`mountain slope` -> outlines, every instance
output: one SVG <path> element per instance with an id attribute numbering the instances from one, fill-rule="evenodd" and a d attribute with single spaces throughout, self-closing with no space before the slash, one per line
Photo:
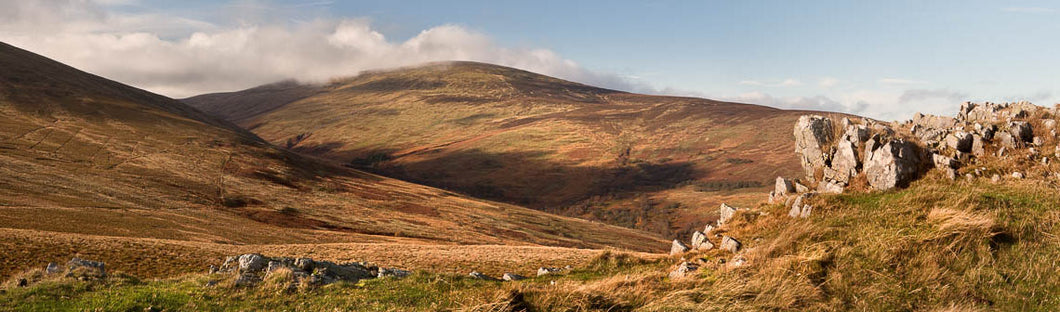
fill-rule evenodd
<path id="1" fill-rule="evenodd" d="M 603 248 L 609 246 L 642 250 L 658 250 L 666 245 L 659 237 L 641 232 L 552 215 L 516 206 L 481 201 L 439 190 L 335 166 L 277 149 L 251 134 L 179 102 L 80 71 L 10 45 L 0 44 L 0 159 L 0 231 L 24 229 L 48 232 L 238 244 L 386 242 L 428 244 L 508 244 Z M 20 253 L 0 255 L 0 263 L 14 270 Z"/>
<path id="2" fill-rule="evenodd" d="M 227 118 L 270 142 L 303 153 L 332 159 L 344 164 L 411 181 L 448 189 L 479 197 L 666 234 L 682 233 L 710 218 L 720 202 L 751 204 L 761 199 L 761 191 L 778 175 L 793 176 L 799 173 L 799 165 L 791 155 L 794 147 L 790 126 L 802 112 L 692 98 L 640 95 L 592 87 L 510 68 L 472 62 L 451 62 L 385 71 L 371 72 L 321 85 L 261 87 L 233 93 L 204 95 L 186 99 L 186 103 Z"/>

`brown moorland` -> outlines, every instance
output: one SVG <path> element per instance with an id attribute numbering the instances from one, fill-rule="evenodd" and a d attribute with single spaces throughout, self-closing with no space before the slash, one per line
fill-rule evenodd
<path id="1" fill-rule="evenodd" d="M 273 143 L 301 153 L 335 160 L 341 164 L 487 199 L 680 237 L 710 219 L 720 202 L 750 205 L 762 199 L 762 193 L 775 177 L 802 175 L 793 152 L 792 124 L 802 112 L 695 98 L 642 95 L 593 87 L 507 67 L 471 62 L 448 62 L 366 73 L 320 85 L 302 85 L 286 82 L 235 92 L 203 95 L 183 100 L 191 105 L 231 121 Z"/>
<path id="2" fill-rule="evenodd" d="M 246 131 L 173 100 L 83 72 L 16 47 L 0 43 L 0 193 L 0 228 L 75 234 L 160 239 L 237 245 L 244 244 L 368 243 L 540 245 L 585 248 L 615 248 L 646 251 L 663 249 L 666 241 L 649 233 L 548 214 L 512 205 L 479 200 L 445 191 L 328 164 L 274 147 Z M 6 248 L 0 262 L 9 265 L 40 265 L 18 262 Z"/>

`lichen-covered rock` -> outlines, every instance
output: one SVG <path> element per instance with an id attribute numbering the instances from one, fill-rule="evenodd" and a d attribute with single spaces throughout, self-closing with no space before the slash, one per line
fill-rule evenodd
<path id="1" fill-rule="evenodd" d="M 825 117 L 814 115 L 801 116 L 794 127 L 794 133 L 796 144 L 796 154 L 799 155 L 800 162 L 808 178 L 812 179 L 815 168 L 823 168 L 828 162 L 828 154 L 824 152 L 826 147 L 830 145 L 833 139 L 833 125 L 831 120 Z"/>
<path id="2" fill-rule="evenodd" d="M 828 180 L 830 181 L 822 181 L 818 186 L 817 191 L 821 193 L 830 194 L 840 194 L 844 192 L 845 188 L 844 183 Z"/>
<path id="3" fill-rule="evenodd" d="M 886 190 L 898 187 L 905 187 L 919 175 L 919 169 L 921 162 L 921 158 L 917 151 L 917 147 L 912 143 L 902 140 L 894 140 L 884 144 L 870 154 L 864 166 L 867 182 L 876 190 Z"/>
<path id="4" fill-rule="evenodd" d="M 707 241 L 707 237 L 704 233 L 697 231 L 696 231 L 692 234 L 691 241 L 691 248 L 695 249 L 699 249 L 700 245 L 704 243 L 703 242 Z"/>
<path id="5" fill-rule="evenodd" d="M 679 240 L 675 239 L 672 243 L 671 252 L 670 250 L 670 255 L 674 255 L 684 253 L 690 250 L 690 248 Z"/>
<path id="6" fill-rule="evenodd" d="M 258 272 L 264 269 L 268 263 L 266 259 L 262 255 L 258 254 L 245 254 L 241 255 L 237 258 L 238 264 L 238 270 L 241 272 Z"/>
<path id="7" fill-rule="evenodd" d="M 411 274 L 411 272 L 406 270 L 399 269 L 393 268 L 379 268 L 377 274 L 377 278 L 393 277 L 398 278 L 405 277 Z"/>

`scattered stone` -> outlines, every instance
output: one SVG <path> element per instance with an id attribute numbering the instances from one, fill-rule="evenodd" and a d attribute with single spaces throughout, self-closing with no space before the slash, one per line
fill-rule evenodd
<path id="1" fill-rule="evenodd" d="M 504 273 L 502 276 L 502 280 L 507 281 L 514 281 L 523 280 L 527 278 L 525 277 L 517 274 L 511 273 Z"/>
<path id="2" fill-rule="evenodd" d="M 694 249 L 700 249 L 701 245 L 705 242 L 709 243 L 707 237 L 704 233 L 697 231 L 696 231 L 692 234 L 692 238 L 691 242 L 692 244 L 691 248 Z M 706 248 L 708 249 L 713 248 L 713 245 L 711 244 L 710 248 Z"/>
<path id="3" fill-rule="evenodd" d="M 812 205 L 808 205 L 808 204 L 803 206 L 800 214 L 799 215 L 800 218 L 807 218 L 809 217 L 811 213 L 813 208 Z"/>
<path id="4" fill-rule="evenodd" d="M 991 181 L 995 183 L 1000 182 L 1001 177 L 997 174 L 995 174 L 991 177 Z"/>
<path id="5" fill-rule="evenodd" d="M 1032 145 L 1037 146 L 1041 146 L 1044 144 L 1044 140 L 1040 137 L 1035 136 L 1032 141 Z"/>
<path id="6" fill-rule="evenodd" d="M 377 278 L 391 277 L 400 278 L 405 277 L 411 274 L 411 272 L 406 270 L 399 269 L 393 268 L 378 268 Z"/>
<path id="7" fill-rule="evenodd" d="M 1007 132 L 1001 132 L 996 135 L 997 140 L 1001 144 L 1003 148 L 1007 147 L 1008 148 L 1017 148 L 1017 142 L 1015 137 L 1011 134 Z"/>
<path id="8" fill-rule="evenodd" d="M 1023 173 L 1019 172 L 1014 172 L 1010 175 L 1014 178 L 1017 179 L 1022 179 L 1025 177 Z"/>
<path id="9" fill-rule="evenodd" d="M 672 244 L 670 255 L 674 255 L 683 253 L 688 252 L 690 248 L 679 240 L 675 239 Z"/>
<path id="10" fill-rule="evenodd" d="M 972 144 L 971 153 L 977 157 L 981 157 L 986 154 L 985 150 L 984 141 L 983 137 L 977 134 L 972 134 Z"/>
<path id="11" fill-rule="evenodd" d="M 674 279 L 678 279 L 683 278 L 689 276 L 693 274 L 698 270 L 698 266 L 694 264 L 684 261 L 677 266 L 674 270 L 669 273 L 669 278 Z"/>
<path id="12" fill-rule="evenodd" d="M 103 262 L 99 262 L 80 259 L 81 258 L 73 257 L 67 264 L 67 269 L 68 275 L 72 276 L 76 275 L 79 277 L 91 277 L 102 278 L 106 276 L 105 265 Z"/>
<path id="13" fill-rule="evenodd" d="M 1022 121 L 1015 121 L 1008 124 L 1009 128 L 1009 132 L 1017 139 L 1023 142 L 1032 142 L 1034 137 L 1032 128 L 1030 124 L 1026 122 Z"/>
<path id="14" fill-rule="evenodd" d="M 500 280 L 479 272 L 475 271 L 472 272 L 468 274 L 475 279 L 490 281 L 500 281 Z"/>
<path id="15" fill-rule="evenodd" d="M 850 142 L 848 137 L 843 137 L 837 144 L 836 151 L 831 160 L 831 167 L 835 173 L 832 179 L 844 184 L 849 183 L 851 177 L 855 176 L 861 165 L 856 151 L 857 149 L 854 143 Z"/>
<path id="16" fill-rule="evenodd" d="M 790 194 L 796 192 L 795 187 L 791 181 L 782 177 L 776 177 L 775 188 L 774 192 L 776 196 L 786 196 Z"/>
<path id="17" fill-rule="evenodd" d="M 708 234 L 708 235 L 714 230 L 714 226 L 713 226 L 709 224 L 705 225 L 703 232 L 704 234 Z"/>
<path id="18" fill-rule="evenodd" d="M 952 168 L 944 168 L 944 172 L 946 176 L 949 180 L 954 181 L 957 179 L 957 174 L 958 176 L 957 170 Z"/>
<path id="19" fill-rule="evenodd" d="M 969 182 L 971 182 L 975 180 L 975 175 L 971 174 L 972 173 L 967 173 L 965 176 L 966 180 Z"/>
<path id="20" fill-rule="evenodd" d="M 729 221 L 734 215 L 737 210 L 737 208 L 728 205 L 724 203 L 722 203 L 719 209 L 719 218 L 716 223 L 720 226 Z"/>
<path id="21" fill-rule="evenodd" d="M 62 269 L 57 263 L 51 262 L 47 264 L 45 271 L 48 274 L 57 274 L 62 272 Z"/>
<path id="22" fill-rule="evenodd" d="M 537 276 L 541 276 L 553 274 L 557 274 L 563 270 L 559 268 L 549 267 L 540 267 L 537 272 Z"/>
<path id="23" fill-rule="evenodd" d="M 735 255 L 731 261 L 729 261 L 729 265 L 732 267 L 738 267 L 742 266 L 746 264 L 746 258 L 742 255 Z"/>
<path id="24" fill-rule="evenodd" d="M 945 141 L 947 146 L 951 148 L 960 152 L 968 153 L 972 151 L 973 137 L 963 132 L 956 132 L 946 136 Z"/>
<path id="25" fill-rule="evenodd" d="M 839 194 L 844 192 L 845 188 L 842 184 L 835 181 L 828 180 L 830 181 L 822 181 L 818 186 L 818 192 L 822 193 L 831 194 Z"/>
<path id="26" fill-rule="evenodd" d="M 720 247 L 720 249 L 728 251 L 734 253 L 738 252 L 742 246 L 740 242 L 735 239 L 727 235 L 722 237 L 722 241 Z"/>
<path id="27" fill-rule="evenodd" d="M 805 185 L 797 181 L 795 183 L 794 181 L 795 188 L 797 193 L 804 193 L 809 191 L 809 188 Z"/>
<path id="28" fill-rule="evenodd" d="M 940 168 L 957 168 L 958 164 L 956 160 L 950 157 L 938 154 L 932 154 L 932 156 L 935 167 Z"/>

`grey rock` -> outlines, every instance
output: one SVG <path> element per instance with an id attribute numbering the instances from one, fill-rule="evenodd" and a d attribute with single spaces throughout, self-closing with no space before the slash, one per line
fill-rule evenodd
<path id="1" fill-rule="evenodd" d="M 67 272 L 72 273 L 77 273 L 83 276 L 104 277 L 106 276 L 105 264 L 101 262 L 86 260 L 74 257 L 67 264 Z"/>
<path id="2" fill-rule="evenodd" d="M 834 180 L 844 183 L 848 183 L 853 176 L 857 174 L 857 171 L 861 166 L 856 150 L 857 149 L 854 143 L 850 142 L 849 138 L 845 137 L 837 142 L 836 151 L 832 158 L 831 166 L 838 174 L 833 177 Z"/>
<path id="3" fill-rule="evenodd" d="M 730 220 L 733 217 L 737 210 L 737 208 L 728 205 L 722 202 L 719 209 L 719 219 L 716 221 L 719 226 L 724 224 Z"/>
<path id="4" fill-rule="evenodd" d="M 720 245 L 720 249 L 728 251 L 734 253 L 738 252 L 743 245 L 737 240 L 729 236 L 723 236 L 722 241 Z"/>
<path id="5" fill-rule="evenodd" d="M 540 267 L 537 272 L 537 276 L 542 276 L 546 275 L 555 274 L 562 272 L 562 269 L 558 268 L 550 267 Z"/>
<path id="6" fill-rule="evenodd" d="M 799 215 L 800 218 L 808 218 L 811 214 L 813 208 L 812 206 L 813 205 L 807 205 L 809 204 L 803 206 L 801 211 Z"/>
<path id="7" fill-rule="evenodd" d="M 691 248 L 694 249 L 700 249 L 700 247 L 704 242 L 708 242 L 709 244 L 707 237 L 704 233 L 697 231 L 696 231 L 692 234 L 691 245 L 692 243 Z M 712 244 L 710 248 L 713 248 Z"/>
<path id="8" fill-rule="evenodd" d="M 824 148 L 830 145 L 833 139 L 833 125 L 831 120 L 825 117 L 814 115 L 808 115 L 806 116 L 801 116 L 794 127 L 794 133 L 796 144 L 796 154 L 799 155 L 800 161 L 807 177 L 812 179 L 815 168 L 823 168 L 828 161 L 828 154 L 824 153 Z"/>
<path id="9" fill-rule="evenodd" d="M 739 267 L 745 265 L 747 261 L 745 257 L 742 255 L 735 255 L 732 260 L 729 261 L 729 266 L 734 267 Z"/>
<path id="10" fill-rule="evenodd" d="M 869 183 L 874 189 L 881 190 L 886 190 L 898 187 L 905 187 L 919 175 L 920 157 L 917 153 L 914 144 L 903 140 L 894 140 L 885 144 L 871 154 L 868 159 L 865 165 L 865 173 Z"/>
<path id="11" fill-rule="evenodd" d="M 957 168 L 958 164 L 956 160 L 950 157 L 938 154 L 932 154 L 932 156 L 935 167 L 940 168 Z"/>
<path id="12" fill-rule="evenodd" d="M 1000 182 L 1001 178 L 998 174 L 994 174 L 991 178 L 992 182 L 996 183 L 999 182 Z"/>
<path id="13" fill-rule="evenodd" d="M 983 137 L 977 134 L 972 134 L 972 144 L 971 153 L 977 157 L 981 157 L 986 154 L 985 149 L 985 143 Z"/>
<path id="14" fill-rule="evenodd" d="M 1001 132 L 997 134 L 996 133 L 995 137 L 1001 146 L 1007 148 L 1018 148 L 1018 142 L 1016 138 L 1011 133 L 1007 132 Z"/>
<path id="15" fill-rule="evenodd" d="M 479 272 L 475 271 L 472 272 L 468 274 L 475 279 L 490 281 L 501 281 L 498 279 Z"/>
<path id="16" fill-rule="evenodd" d="M 803 184 L 797 181 L 793 183 L 795 184 L 794 185 L 797 193 L 804 193 L 809 191 L 809 188 Z"/>
<path id="17" fill-rule="evenodd" d="M 945 141 L 948 147 L 960 152 L 967 153 L 972 153 L 973 137 L 963 132 L 956 132 L 946 136 Z"/>
<path id="18" fill-rule="evenodd" d="M 1017 179 L 1021 179 L 1025 178 L 1024 174 L 1020 172 L 1014 172 L 1010 175 L 1014 178 Z"/>
<path id="19" fill-rule="evenodd" d="M 703 232 L 704 234 L 708 234 L 708 235 L 715 229 L 713 225 L 708 224 L 706 225 L 705 226 Z"/>
<path id="20" fill-rule="evenodd" d="M 405 277 L 411 274 L 410 271 L 394 268 L 379 268 L 377 275 L 378 278 L 390 277 L 399 278 Z"/>
<path id="21" fill-rule="evenodd" d="M 672 243 L 671 252 L 670 250 L 670 255 L 674 255 L 687 252 L 690 248 L 679 240 L 675 239 Z"/>
<path id="22" fill-rule="evenodd" d="M 263 280 L 256 275 L 250 272 L 246 272 L 239 275 L 235 281 L 235 286 L 240 287 L 250 287 L 256 285 Z"/>
<path id="23" fill-rule="evenodd" d="M 240 272 L 260 272 L 266 267 L 267 263 L 267 259 L 259 254 L 246 254 L 238 256 L 238 268 Z"/>
<path id="24" fill-rule="evenodd" d="M 676 268 L 669 273 L 669 279 L 680 279 L 689 276 L 693 274 L 698 270 L 698 266 L 694 264 L 685 261 L 680 263 Z"/>
<path id="25" fill-rule="evenodd" d="M 61 273 L 62 271 L 61 267 L 56 263 L 52 262 L 51 262 L 47 264 L 45 271 L 48 274 L 54 274 Z"/>
<path id="26" fill-rule="evenodd" d="M 1016 121 L 1008 123 L 1009 129 L 1009 133 L 1011 133 L 1013 137 L 1023 142 L 1032 142 L 1034 137 L 1033 130 L 1030 124 L 1026 122 L 1022 121 Z"/>
<path id="27" fill-rule="evenodd" d="M 504 273 L 502 276 L 502 280 L 507 281 L 514 281 L 523 280 L 527 278 L 525 277 L 517 274 L 511 273 Z"/>
<path id="28" fill-rule="evenodd" d="M 821 193 L 832 194 L 840 194 L 844 192 L 845 188 L 842 183 L 837 182 L 828 180 L 830 181 L 822 181 L 818 186 L 817 191 Z"/>
<path id="29" fill-rule="evenodd" d="M 774 192 L 778 196 L 786 196 L 796 191 L 794 186 L 791 181 L 782 177 L 777 177 L 776 179 Z"/>

